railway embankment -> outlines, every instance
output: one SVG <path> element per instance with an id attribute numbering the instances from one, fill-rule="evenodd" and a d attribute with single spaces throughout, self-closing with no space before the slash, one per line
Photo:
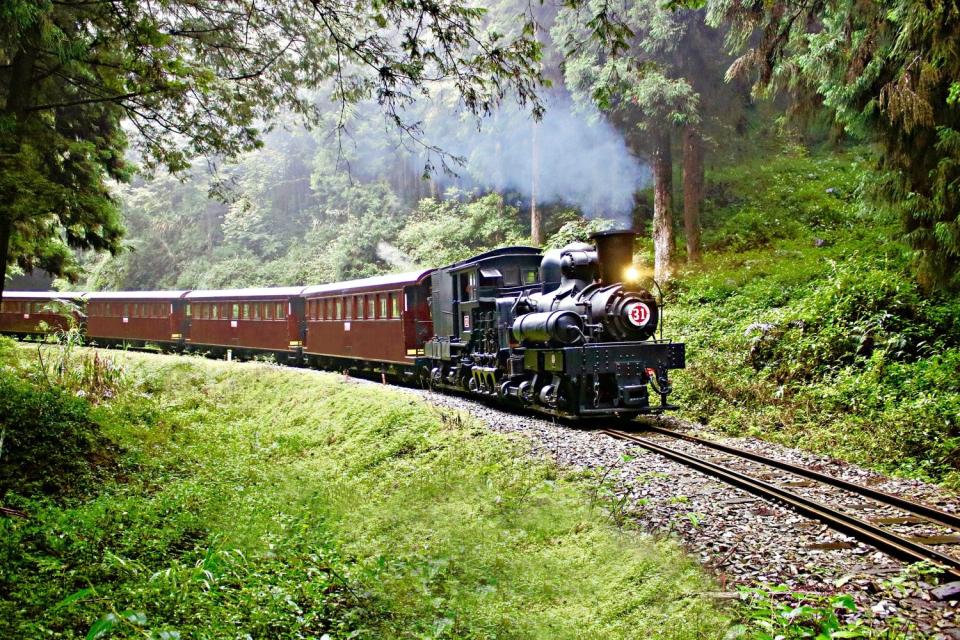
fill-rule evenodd
<path id="1" fill-rule="evenodd" d="M 49 348 L 40 367 L 36 348 L 3 343 L 0 372 L 5 440 L 0 459 L 3 514 L 0 519 L 0 637 L 255 637 L 361 637 L 723 638 L 730 619 L 707 594 L 717 588 L 676 543 L 616 527 L 605 501 L 591 498 L 592 481 L 546 460 L 531 460 L 523 440 L 491 432 L 466 416 L 434 408 L 404 392 L 343 381 L 342 377 L 254 363 L 241 365 L 186 357 Z"/>

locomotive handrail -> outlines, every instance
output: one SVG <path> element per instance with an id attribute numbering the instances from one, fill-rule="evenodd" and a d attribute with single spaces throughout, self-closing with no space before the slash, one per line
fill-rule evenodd
<path id="1" fill-rule="evenodd" d="M 665 316 L 664 312 L 665 306 L 665 300 L 663 292 L 657 280 L 652 278 L 651 280 L 656 287 L 659 297 L 658 305 L 659 309 L 659 326 L 658 328 L 660 335 L 659 341 L 663 342 L 663 326 L 665 322 Z"/>

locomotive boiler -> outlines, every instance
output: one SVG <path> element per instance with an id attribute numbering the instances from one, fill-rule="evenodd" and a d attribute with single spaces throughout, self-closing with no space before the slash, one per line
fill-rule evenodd
<path id="1" fill-rule="evenodd" d="M 592 244 L 576 243 L 543 254 L 529 246 L 498 249 L 433 272 L 431 307 L 435 337 L 425 344 L 425 366 L 432 386 L 463 389 L 564 416 L 632 415 L 658 413 L 670 408 L 668 370 L 684 367 L 684 344 L 655 339 L 661 312 L 651 292 L 623 283 L 631 267 L 635 234 L 627 231 L 610 231 L 591 235 Z"/>

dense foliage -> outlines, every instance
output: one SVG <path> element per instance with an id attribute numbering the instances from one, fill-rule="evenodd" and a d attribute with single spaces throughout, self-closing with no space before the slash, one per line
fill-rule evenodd
<path id="1" fill-rule="evenodd" d="M 47 496 L 69 498 L 93 493 L 104 476 L 108 474 L 116 456 L 115 447 L 103 434 L 91 415 L 89 403 L 59 387 L 43 388 L 35 386 L 6 372 L 0 371 L 0 501 L 7 502 L 8 494 L 14 492 L 21 496 Z"/>
<path id="2" fill-rule="evenodd" d="M 885 470 L 960 485 L 960 303 L 950 294 L 928 296 L 912 276 L 910 248 L 892 241 L 898 221 L 887 212 L 864 206 L 859 196 L 871 177 L 869 156 L 849 153 L 809 157 L 786 154 L 776 161 L 749 163 L 715 173 L 706 211 L 707 260 L 704 269 L 685 273 L 673 289 L 676 304 L 667 310 L 667 332 L 688 342 L 690 362 L 675 386 L 686 415 L 723 432 L 753 434 L 868 464 Z M 769 186 L 758 192 L 757 182 Z"/>
<path id="3" fill-rule="evenodd" d="M 143 166 L 181 172 L 200 156 L 211 162 L 260 147 L 262 131 L 282 109 L 314 124 L 322 122 L 315 91 L 323 90 L 338 114 L 333 129 L 342 133 L 347 108 L 363 100 L 373 100 L 394 127 L 415 135 L 417 123 L 406 120 L 403 109 L 439 83 L 449 88 L 468 113 L 488 113 L 508 90 L 538 113 L 539 45 L 529 37 L 529 27 L 510 40 L 482 25 L 484 10 L 449 1 L 408 3 L 393 0 L 347 6 L 333 0 L 251 2 L 247 0 L 165 0 L 157 3 L 17 0 L 0 7 L 0 291 L 9 260 L 27 269 L 39 266 L 55 274 L 77 276 L 67 246 L 117 252 L 121 236 L 116 201 L 107 180 L 126 180 L 132 170 L 125 155 L 130 130 Z"/>
<path id="4" fill-rule="evenodd" d="M 906 237 L 918 254 L 921 278 L 929 286 L 954 283 L 960 258 L 960 188 L 960 83 L 960 7 L 949 1 L 918 2 L 910 0 L 880 3 L 866 3 L 830 0 L 769 2 L 762 5 L 734 0 L 691 3 L 708 6 L 712 23 L 730 25 L 730 41 L 735 49 L 748 49 L 729 70 L 731 76 L 751 74 L 761 90 L 787 89 L 805 111 L 826 111 L 843 131 L 879 145 L 877 180 L 871 185 L 879 203 L 902 216 Z"/>

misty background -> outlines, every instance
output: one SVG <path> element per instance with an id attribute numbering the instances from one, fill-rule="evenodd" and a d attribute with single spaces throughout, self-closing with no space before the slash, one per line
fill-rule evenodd
<path id="1" fill-rule="evenodd" d="M 405 120 L 419 125 L 415 138 L 398 131 L 376 104 L 362 103 L 345 110 L 325 93 L 316 97 L 323 121 L 309 131 L 292 118 L 276 123 L 261 148 L 219 168 L 217 178 L 229 186 L 226 200 L 209 197 L 215 182 L 202 160 L 186 178 L 159 175 L 150 180 L 140 178 L 118 188 L 127 234 L 123 254 L 85 256 L 83 289 L 213 288 L 321 283 L 411 268 L 438 266 L 499 246 L 511 244 L 558 245 L 606 228 L 633 228 L 649 239 L 653 212 L 651 157 L 664 132 L 676 158 L 675 173 L 681 174 L 683 124 L 672 111 L 658 121 L 650 117 L 663 98 L 699 111 L 694 120 L 709 149 L 708 160 L 754 152 L 753 134 L 774 122 L 773 116 L 756 112 L 746 87 L 724 82 L 723 73 L 730 59 L 723 51 L 722 38 L 695 14 L 665 12 L 659 18 L 676 24 L 653 35 L 668 34 L 670 42 L 655 45 L 670 78 L 654 73 L 636 86 L 647 91 L 599 111 L 589 82 L 603 72 L 602 60 L 564 54 L 563 41 L 578 19 L 546 4 L 540 9 L 544 72 L 553 87 L 542 93 L 547 111 L 540 122 L 509 99 L 482 121 L 461 114 L 456 93 L 434 90 L 405 109 Z M 525 4 L 508 1 L 490 6 L 489 20 L 507 29 Z M 678 177 L 674 198 L 679 208 L 683 190 Z M 652 24 L 646 15 L 636 15 L 637 24 Z M 648 241 L 640 255 L 653 254 Z M 541 234 L 531 237 L 532 224 Z"/>
<path id="2" fill-rule="evenodd" d="M 481 121 L 461 115 L 439 95 L 409 109 L 422 128 L 417 141 L 399 133 L 384 121 L 376 105 L 362 105 L 351 113 L 343 136 L 333 135 L 337 111 L 330 105 L 328 126 L 310 131 L 292 122 L 282 123 L 264 138 L 264 147 L 218 169 L 218 178 L 228 185 L 226 203 L 208 196 L 214 179 L 202 163 L 184 180 L 164 175 L 118 187 L 128 231 L 126 251 L 118 256 L 88 255 L 84 289 L 135 289 L 262 286 L 324 282 L 422 266 L 437 266 L 501 244 L 530 244 L 530 218 L 534 190 L 547 235 L 555 235 L 564 225 L 581 226 L 590 221 L 599 228 L 636 226 L 650 210 L 635 197 L 651 182 L 648 164 L 630 152 L 621 133 L 591 106 L 579 106 L 560 91 L 546 96 L 547 112 L 539 123 L 521 107 L 509 102 Z M 441 148 L 447 155 L 442 158 L 430 148 Z M 423 174 L 429 163 L 435 167 L 428 177 Z"/>

